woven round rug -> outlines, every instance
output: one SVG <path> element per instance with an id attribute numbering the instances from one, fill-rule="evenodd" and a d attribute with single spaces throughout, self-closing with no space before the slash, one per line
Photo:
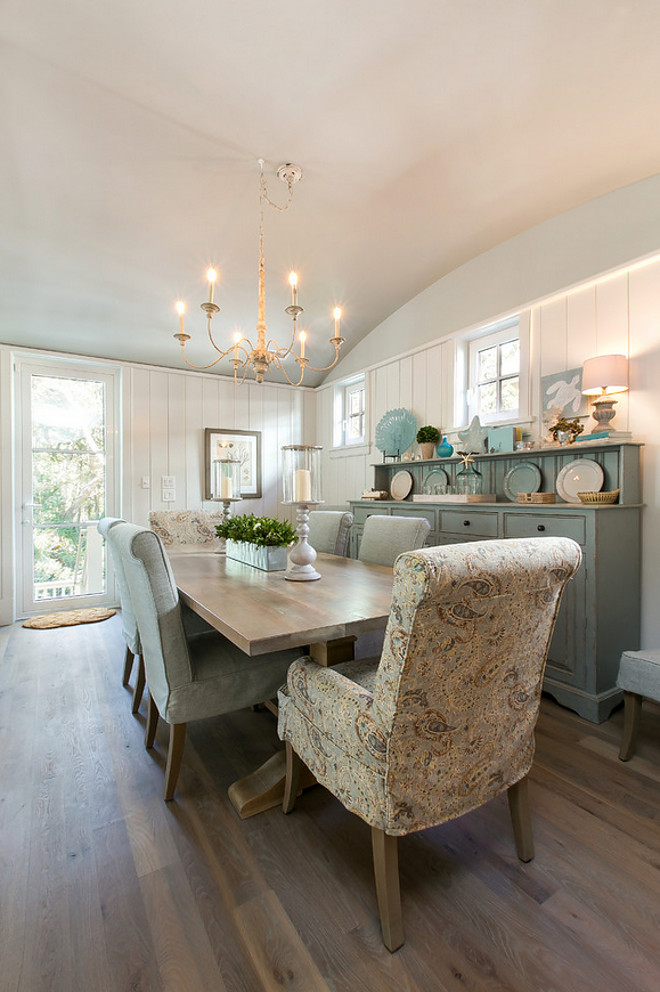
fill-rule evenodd
<path id="1" fill-rule="evenodd" d="M 38 629 L 52 629 L 57 627 L 99 622 L 114 616 L 117 610 L 101 608 L 87 608 L 49 614 L 30 618 L 23 623 L 23 627 Z"/>

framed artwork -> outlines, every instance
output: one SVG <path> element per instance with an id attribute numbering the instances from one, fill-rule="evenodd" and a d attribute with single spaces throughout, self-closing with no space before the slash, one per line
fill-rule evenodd
<path id="1" fill-rule="evenodd" d="M 558 417 L 564 416 L 569 419 L 588 414 L 589 407 L 588 398 L 581 393 L 582 377 L 582 367 L 541 377 L 541 401 L 543 414 Z"/>
<path id="2" fill-rule="evenodd" d="M 241 499 L 261 498 L 261 431 L 248 431 L 205 428 L 205 474 L 204 499 L 213 499 L 212 486 L 212 461 L 230 454 L 241 462 L 240 474 L 241 482 Z"/>

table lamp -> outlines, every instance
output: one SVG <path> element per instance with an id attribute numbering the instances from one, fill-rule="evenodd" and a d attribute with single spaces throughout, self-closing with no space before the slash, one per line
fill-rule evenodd
<path id="1" fill-rule="evenodd" d="M 584 363 L 581 393 L 594 397 L 592 414 L 596 424 L 594 432 L 604 433 L 613 430 L 611 423 L 615 415 L 614 406 L 617 401 L 611 398 L 612 394 L 628 391 L 628 361 L 625 355 L 606 355 L 587 359 Z"/>
<path id="2" fill-rule="evenodd" d="M 241 500 L 240 486 L 241 474 L 241 463 L 238 459 L 228 456 L 212 460 L 212 500 L 223 503 L 222 518 L 224 524 L 231 516 L 230 509 L 231 503 Z M 225 543 L 223 539 L 218 553 L 222 554 L 226 553 Z"/>
<path id="3" fill-rule="evenodd" d="M 315 445 L 283 445 L 283 504 L 296 505 L 298 540 L 289 553 L 289 566 L 285 574 L 285 579 L 297 581 L 308 581 L 322 578 L 313 565 L 317 555 L 315 549 L 308 543 L 309 526 L 309 507 L 323 502 L 320 497 L 321 487 L 320 458 L 322 447 Z"/>

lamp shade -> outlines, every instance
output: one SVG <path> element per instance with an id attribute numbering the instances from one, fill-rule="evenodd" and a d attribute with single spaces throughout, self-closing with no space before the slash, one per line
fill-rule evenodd
<path id="1" fill-rule="evenodd" d="M 605 355 L 587 359 L 584 363 L 581 389 L 583 394 L 590 395 L 597 395 L 622 392 L 628 390 L 628 359 L 623 355 Z"/>

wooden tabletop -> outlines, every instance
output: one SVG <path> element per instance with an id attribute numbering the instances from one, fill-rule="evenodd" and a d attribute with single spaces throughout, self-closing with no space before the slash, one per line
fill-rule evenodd
<path id="1" fill-rule="evenodd" d="M 210 551 L 167 549 L 181 599 L 190 608 L 227 637 L 247 654 L 253 656 L 273 651 L 341 638 L 383 628 L 390 611 L 393 577 L 391 568 L 319 553 L 315 566 L 322 576 L 321 580 L 306 582 L 289 581 L 284 578 L 284 571 L 265 572 Z"/>

